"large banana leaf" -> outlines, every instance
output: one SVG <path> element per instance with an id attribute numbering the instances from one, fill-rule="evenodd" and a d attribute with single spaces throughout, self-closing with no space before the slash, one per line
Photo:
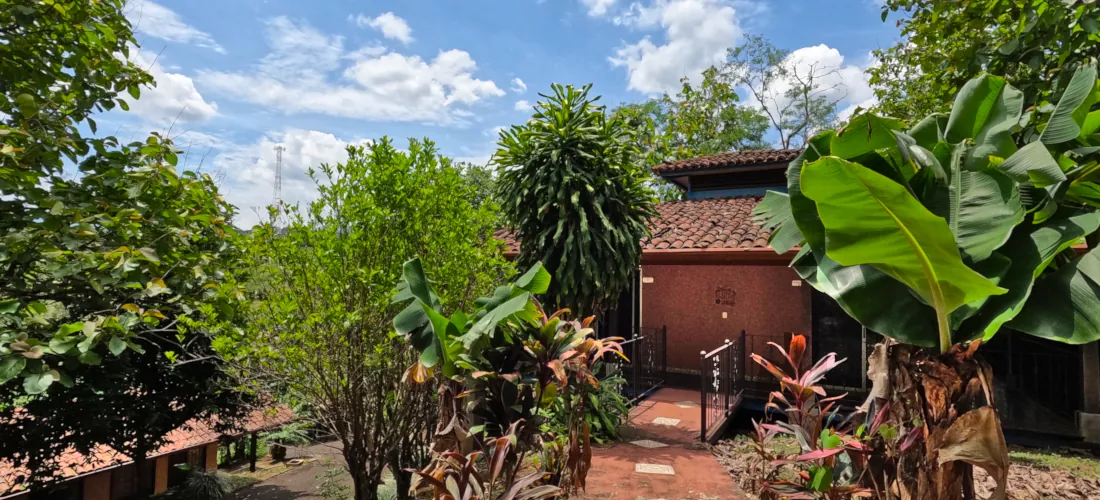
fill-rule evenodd
<path id="1" fill-rule="evenodd" d="M 1072 344 L 1082 344 L 1100 339 L 1100 249 L 1094 249 L 1054 272 L 1046 274 L 1036 281 L 1033 293 L 1018 316 L 1005 326 L 1037 336 Z"/>
<path id="2" fill-rule="evenodd" d="M 1097 77 L 1096 64 L 1095 61 L 1079 66 L 1072 77 L 1040 137 L 1043 144 L 1058 144 L 1075 139 L 1081 132 L 1081 120 L 1074 118 L 1075 111 L 1080 118 L 1084 113 L 1077 111 L 1091 95 Z"/>
<path id="3" fill-rule="evenodd" d="M 812 254 L 806 254 L 791 265 L 801 277 L 817 290 L 830 296 L 853 318 L 871 330 L 903 342 L 924 347 L 937 347 L 937 317 L 934 309 L 921 301 L 907 286 L 881 271 L 870 265 L 843 266 L 827 256 L 818 264 Z"/>
<path id="4" fill-rule="evenodd" d="M 946 221 L 929 211 L 906 188 L 863 166 L 834 157 L 825 157 L 804 167 L 801 180 L 803 192 L 815 202 L 826 233 L 826 252 L 829 257 L 846 266 L 871 265 L 905 284 L 936 310 L 941 348 L 950 344 L 949 314 L 964 304 L 1006 292 L 964 264 Z"/>
<path id="5" fill-rule="evenodd" d="M 973 147 L 968 150 L 965 166 L 966 170 L 980 170 L 989 164 L 989 156 L 1005 158 L 1017 150 L 1012 137 L 1012 130 L 1019 122 L 1022 114 L 1023 96 L 1021 92 L 1008 84 L 1004 78 L 988 75 L 983 75 L 969 81 L 960 91 L 953 105 L 945 134 L 946 141 L 956 145 L 967 139 L 973 139 Z"/>
<path id="6" fill-rule="evenodd" d="M 763 228 L 772 231 L 769 239 L 769 243 L 775 252 L 781 255 L 802 244 L 804 238 L 792 218 L 789 194 L 772 191 L 768 191 L 763 199 L 753 210 L 754 221 Z"/>
<path id="7" fill-rule="evenodd" d="M 1016 183 L 1009 177 L 997 171 L 964 171 L 956 160 L 952 166 L 948 189 L 949 193 L 946 219 L 961 252 L 971 262 L 981 262 L 1007 241 L 1015 226 L 1023 220 L 1025 212 L 1021 204 L 1019 190 Z"/>
<path id="8" fill-rule="evenodd" d="M 964 322 L 959 329 L 959 338 L 966 339 L 981 337 L 988 340 L 1007 322 L 1017 316 L 1032 293 L 1032 288 L 1035 281 L 1057 255 L 1100 227 L 1100 213 L 1089 211 L 1064 211 L 1040 225 L 1026 223 L 1018 227 L 1009 240 L 999 251 L 1011 261 L 1011 265 L 999 284 L 1008 290 L 1007 294 L 991 297 L 977 314 Z"/>

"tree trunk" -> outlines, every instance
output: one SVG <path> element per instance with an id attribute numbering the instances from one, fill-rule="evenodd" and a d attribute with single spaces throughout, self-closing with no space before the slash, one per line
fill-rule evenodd
<path id="1" fill-rule="evenodd" d="M 396 496 L 398 500 L 409 500 L 414 498 L 410 493 L 412 474 L 403 470 L 400 458 L 400 453 L 396 451 L 390 453 L 387 460 L 389 469 L 394 479 L 395 483 Z"/>
<path id="2" fill-rule="evenodd" d="M 378 487 L 380 483 L 377 478 L 370 477 L 365 471 L 359 470 L 351 472 L 353 487 L 354 500 L 378 500 Z"/>
<path id="3" fill-rule="evenodd" d="M 1003 498 L 1008 466 L 1007 450 L 994 405 L 991 367 L 975 352 L 979 343 L 975 342 L 965 349 L 957 345 L 944 355 L 903 344 L 877 345 L 871 357 L 869 374 L 874 384 L 871 396 L 875 401 L 867 420 L 871 428 L 878 421 L 877 436 L 873 438 L 874 455 L 881 458 L 871 462 L 872 483 L 867 485 L 881 492 L 886 489 L 893 498 L 920 500 L 974 499 L 973 465 L 982 466 L 997 480 L 998 489 L 992 498 Z"/>

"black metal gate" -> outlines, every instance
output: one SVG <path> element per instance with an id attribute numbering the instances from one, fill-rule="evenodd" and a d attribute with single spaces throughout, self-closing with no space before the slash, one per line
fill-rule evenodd
<path id="1" fill-rule="evenodd" d="M 701 374 L 700 403 L 701 421 L 700 440 L 709 443 L 721 436 L 723 430 L 729 419 L 740 404 L 743 390 L 744 372 L 742 364 L 745 348 L 746 333 L 744 329 L 734 340 L 726 339 L 723 345 L 709 352 L 701 351 Z"/>
<path id="2" fill-rule="evenodd" d="M 883 337 L 879 334 L 865 329 L 862 325 L 852 318 L 829 296 L 815 290 L 812 295 L 811 303 L 812 319 L 812 358 L 817 359 L 831 352 L 836 353 L 838 359 L 848 360 L 829 372 L 824 384 L 851 390 L 870 390 L 869 382 L 866 376 L 867 368 L 867 358 L 873 350 L 873 346 L 881 341 Z"/>

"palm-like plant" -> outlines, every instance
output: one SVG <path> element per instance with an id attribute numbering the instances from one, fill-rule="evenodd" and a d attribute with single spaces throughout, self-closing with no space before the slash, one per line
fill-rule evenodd
<path id="1" fill-rule="evenodd" d="M 544 95 L 530 121 L 502 132 L 493 161 L 498 167 L 498 195 L 505 220 L 522 243 L 517 263 L 523 269 L 542 262 L 556 278 L 545 297 L 556 307 L 569 308 L 579 317 L 600 313 L 629 283 L 641 256 L 639 241 L 647 234 L 646 220 L 655 214 L 655 196 L 647 185 L 648 173 L 642 169 L 641 153 L 631 139 L 631 131 L 619 117 L 611 116 L 588 95 L 591 85 L 578 88 L 554 84 L 552 95 Z"/>
<path id="2" fill-rule="evenodd" d="M 809 284 L 830 296 L 861 324 L 899 343 L 877 348 L 871 360 L 874 395 L 896 423 L 923 433 L 925 446 L 913 446 L 891 479 L 915 498 L 961 498 L 972 492 L 966 485 L 973 464 L 987 468 L 1003 488 L 1008 456 L 992 402 L 992 373 L 974 350 L 1004 328 L 1066 343 L 1086 343 L 1100 338 L 1100 250 L 1079 251 L 1100 225 L 1100 163 L 1100 111 L 1094 110 L 1100 98 L 1095 61 L 1078 69 L 1058 103 L 1022 112 L 1023 95 L 999 77 L 982 75 L 962 88 L 949 115 L 933 114 L 906 130 L 898 120 L 866 114 L 855 117 L 845 129 L 818 134 L 788 169 L 788 193 L 770 192 L 756 212 L 762 223 L 774 229 L 770 242 L 778 253 L 802 246 L 792 265 Z"/>

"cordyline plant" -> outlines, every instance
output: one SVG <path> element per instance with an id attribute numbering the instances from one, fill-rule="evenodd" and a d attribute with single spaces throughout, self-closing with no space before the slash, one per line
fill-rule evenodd
<path id="1" fill-rule="evenodd" d="M 799 499 L 869 497 L 872 493 L 871 489 L 861 487 L 860 483 L 868 464 L 865 447 L 857 436 L 845 431 L 849 422 L 838 422 L 839 401 L 847 395 L 829 396 L 820 384 L 828 372 L 843 363 L 845 359 L 837 360 L 835 353 L 829 353 L 807 370 L 800 369 L 807 345 L 804 335 L 794 335 L 787 350 L 774 343 L 768 343 L 781 353 L 789 368 L 789 372 L 755 353 L 751 355 L 752 360 L 761 365 L 780 382 L 780 390 L 770 393 L 766 411 L 774 410 L 784 415 L 787 420 L 773 423 L 759 423 L 755 421 L 753 439 L 755 449 L 767 465 L 761 481 L 762 492 L 775 498 Z M 792 457 L 780 456 L 769 447 L 769 442 L 778 434 L 792 435 L 799 444 L 800 452 Z M 798 466 L 797 481 L 778 480 L 780 468 L 789 465 Z"/>
<path id="2" fill-rule="evenodd" d="M 502 459 L 506 488 L 513 485 L 526 456 L 549 442 L 538 432 L 548 418 L 544 412 L 558 400 L 567 402 L 568 441 L 565 471 L 555 470 L 548 476 L 565 489 L 583 489 L 591 460 L 590 429 L 584 417 L 585 396 L 600 385 L 591 368 L 608 352 L 623 356 L 617 339 L 593 339 L 590 317 L 583 321 L 565 321 L 566 309 L 548 315 L 534 295 L 545 293 L 550 283 L 550 274 L 538 263 L 511 285 L 497 287 L 492 297 L 477 299 L 478 309 L 469 313 L 457 311 L 449 319 L 440 313 L 440 304 L 418 259 L 405 264 L 403 281 L 399 285 L 395 301 L 410 303 L 394 320 L 394 326 L 420 353 L 419 360 L 408 369 L 405 377 L 416 383 L 427 381 L 437 370 L 450 385 L 450 392 L 441 391 L 439 424 L 433 447 L 438 456 L 423 473 L 436 478 L 453 468 L 454 453 L 468 457 L 478 441 L 506 437 L 511 441 L 509 453 Z M 467 401 L 464 410 L 457 407 L 458 398 Z"/>
<path id="3" fill-rule="evenodd" d="M 873 387 L 868 418 L 877 420 L 879 411 L 889 411 L 888 422 L 902 430 L 923 422 L 922 444 L 903 452 L 896 470 L 874 472 L 891 488 L 916 498 L 972 498 L 972 464 L 985 468 L 998 482 L 997 497 L 1003 497 L 1008 464 L 1007 451 L 993 404 L 992 372 L 975 350 L 1004 328 L 1064 343 L 1079 344 L 1100 339 L 1100 250 L 1081 251 L 1100 226 L 1099 144 L 1100 98 L 1094 61 L 1077 69 L 1059 102 L 1023 112 L 1021 93 L 996 76 L 982 75 L 963 86 L 949 115 L 933 114 L 907 130 L 898 120 L 867 114 L 856 116 L 845 129 L 818 134 L 788 169 L 788 193 L 770 192 L 756 211 L 760 220 L 774 230 L 770 242 L 778 253 L 802 246 L 792 265 L 813 287 L 827 294 L 863 325 L 892 339 L 871 356 Z M 1040 123 L 1033 133 L 1016 133 L 1028 122 Z"/>

